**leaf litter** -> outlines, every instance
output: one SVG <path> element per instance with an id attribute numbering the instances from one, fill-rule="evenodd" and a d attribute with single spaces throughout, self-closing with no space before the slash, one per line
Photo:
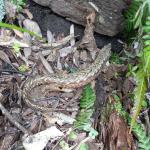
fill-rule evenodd
<path id="1" fill-rule="evenodd" d="M 79 150 L 78 144 L 80 145 L 84 142 L 89 143 L 89 147 L 93 147 L 96 149 L 102 147 L 96 143 L 96 141 L 92 140 L 86 136 L 85 132 L 78 133 L 79 140 L 70 141 L 68 138 L 68 133 L 71 128 L 79 109 L 79 99 L 83 89 L 78 89 L 69 93 L 50 92 L 46 87 L 40 86 L 36 88 L 32 92 L 31 96 L 36 103 L 39 103 L 44 106 L 63 108 L 61 112 L 46 113 L 36 112 L 19 101 L 19 92 L 22 88 L 23 84 L 27 78 L 31 76 L 49 74 L 57 72 L 63 74 L 73 72 L 79 68 L 84 68 L 95 59 L 97 48 L 93 34 L 93 30 L 94 26 L 87 24 L 84 35 L 80 43 L 76 42 L 76 38 L 74 36 L 74 25 L 71 25 L 70 30 L 70 35 L 64 37 L 63 33 L 56 37 L 49 29 L 47 32 L 47 43 L 45 43 L 45 39 L 40 41 L 32 37 L 28 34 L 19 32 L 15 30 L 11 32 L 9 29 L 9 35 L 7 29 L 0 29 L 0 32 L 6 33 L 0 35 L 0 65 L 0 81 L 1 85 L 0 91 L 1 95 L 0 104 L 0 109 L 2 110 L 5 120 L 1 126 L 0 130 L 4 130 L 6 124 L 14 134 L 7 133 L 9 134 L 4 133 L 0 143 L 0 149 L 12 148 L 19 144 L 28 150 L 35 148 L 36 142 L 41 142 L 39 149 L 42 149 L 48 145 L 52 148 L 60 149 L 60 145 L 56 143 L 63 139 L 71 147 L 75 147 Z M 107 126 L 111 132 L 110 143 L 108 144 L 110 147 L 114 144 L 115 149 L 119 149 L 122 145 L 131 149 L 133 141 L 131 135 L 128 135 L 128 129 L 126 123 L 115 113 L 111 113 L 109 123 L 102 128 L 105 133 L 103 138 L 107 138 L 106 130 Z M 124 65 L 121 66 L 117 65 L 111 65 L 107 71 L 102 72 L 101 76 L 105 82 L 104 88 L 109 94 L 114 90 L 118 90 L 123 100 L 122 90 L 126 96 L 127 90 L 127 83 L 124 83 L 124 89 L 122 89 L 120 84 L 122 84 L 123 77 L 116 77 L 116 73 L 121 74 L 125 72 Z M 18 20 L 23 24 L 25 28 L 42 36 L 39 25 L 34 21 L 30 19 L 34 18 L 26 8 L 23 12 L 27 14 L 28 18 L 24 20 Z M 24 64 L 24 71 L 22 74 L 20 69 L 18 68 Z M 12 108 L 17 111 L 12 114 Z M 91 14 L 93 19 L 95 14 Z M 15 43 L 18 47 L 13 47 Z M 133 86 L 130 82 L 128 86 Z M 100 137 L 99 141 L 104 141 Z M 55 134 L 57 129 L 58 135 Z M 6 53 L 7 49 L 10 53 Z M 18 52 L 15 51 L 19 48 Z M 16 116 L 19 116 L 19 120 Z M 22 144 L 22 138 L 24 139 Z M 80 47 L 80 49 L 76 48 Z M 98 121 L 97 124 L 99 126 Z"/>

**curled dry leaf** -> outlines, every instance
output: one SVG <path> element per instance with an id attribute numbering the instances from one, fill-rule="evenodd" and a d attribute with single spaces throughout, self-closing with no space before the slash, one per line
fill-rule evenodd
<path id="1" fill-rule="evenodd" d="M 118 116 L 116 112 L 112 113 L 111 112 L 109 123 L 109 129 L 108 127 L 109 133 L 109 141 L 110 139 L 109 148 L 111 150 L 118 150 L 122 149 L 129 150 L 134 150 L 133 145 L 134 145 L 133 142 L 133 138 L 131 134 L 129 134 L 129 130 L 127 125 L 123 119 L 119 116 Z"/>
<path id="2" fill-rule="evenodd" d="M 94 28 L 95 14 L 94 12 L 92 13 L 91 14 L 87 16 L 87 23 L 84 33 L 84 35 L 80 44 L 80 46 L 84 48 L 84 47 L 88 48 L 86 49 L 92 52 L 97 51 L 97 47 L 94 36 L 93 34 L 94 34 L 93 30 Z"/>

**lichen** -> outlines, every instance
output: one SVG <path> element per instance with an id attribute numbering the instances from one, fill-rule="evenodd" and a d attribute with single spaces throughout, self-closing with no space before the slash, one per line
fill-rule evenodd
<path id="1" fill-rule="evenodd" d="M 4 0 L 0 0 L 0 20 L 1 22 L 4 17 L 5 13 L 5 7 Z"/>

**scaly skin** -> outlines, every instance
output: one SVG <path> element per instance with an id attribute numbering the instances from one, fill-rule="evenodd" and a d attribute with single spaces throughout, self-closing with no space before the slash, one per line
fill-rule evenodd
<path id="1" fill-rule="evenodd" d="M 44 111 L 56 111 L 61 109 L 55 109 L 38 105 L 33 102 L 30 96 L 30 94 L 31 90 L 38 86 L 43 85 L 48 86 L 49 90 L 62 91 L 69 91 L 69 89 L 75 89 L 83 86 L 89 83 L 97 77 L 101 71 L 107 60 L 109 59 L 111 51 L 111 44 L 109 44 L 105 46 L 100 50 L 98 55 L 94 62 L 85 69 L 80 70 L 80 68 L 77 72 L 69 74 L 63 75 L 56 74 L 41 76 L 37 76 L 34 78 L 28 79 L 24 86 L 23 91 L 23 98 L 25 102 L 27 105 L 35 110 Z"/>

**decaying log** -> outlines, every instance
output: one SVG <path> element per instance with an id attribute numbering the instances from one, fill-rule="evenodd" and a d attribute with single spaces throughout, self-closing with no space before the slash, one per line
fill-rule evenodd
<path id="1" fill-rule="evenodd" d="M 69 20 L 73 22 L 81 25 L 85 25 L 85 18 L 90 12 L 94 10 L 96 13 L 95 31 L 101 34 L 112 36 L 116 35 L 116 34 L 122 30 L 123 26 L 123 17 L 122 12 L 126 7 L 124 0 L 91 0 L 89 3 L 89 0 L 41 0 L 32 0 L 39 4 L 45 6 L 49 7 L 53 12 L 64 17 Z"/>

